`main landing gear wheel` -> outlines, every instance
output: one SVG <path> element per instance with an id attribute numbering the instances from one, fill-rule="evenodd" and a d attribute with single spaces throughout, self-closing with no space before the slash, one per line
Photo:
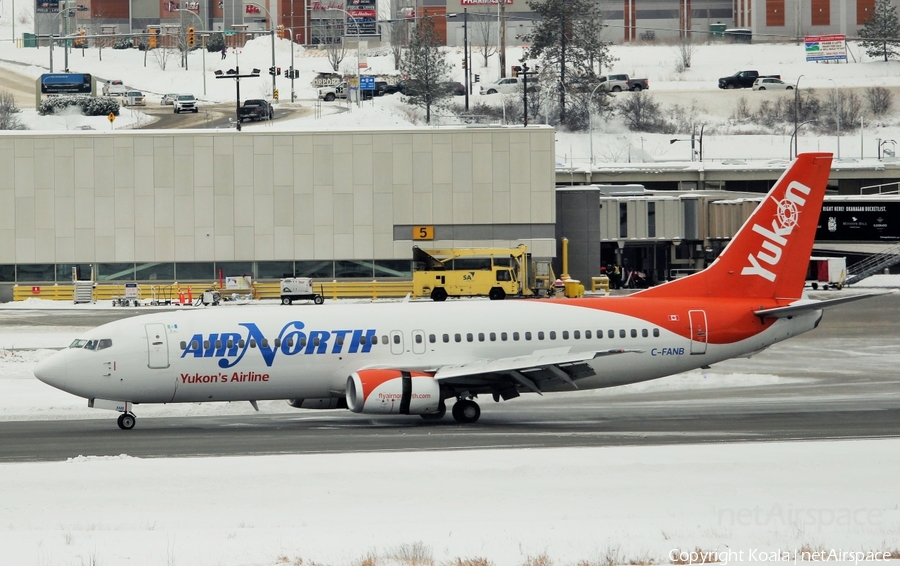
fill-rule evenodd
<path id="1" fill-rule="evenodd" d="M 456 421 L 463 424 L 469 424 L 474 423 L 479 419 L 481 411 L 479 405 L 473 401 L 462 399 L 455 401 L 457 402 L 453 405 L 452 414 Z"/>
<path id="2" fill-rule="evenodd" d="M 118 417 L 117 422 L 120 429 L 125 430 L 129 430 L 133 429 L 136 423 L 136 418 L 133 414 L 127 413 L 123 413 Z"/>
<path id="3" fill-rule="evenodd" d="M 446 406 L 442 400 L 437 413 L 423 414 L 420 415 L 424 420 L 429 421 L 434 421 L 441 420 L 445 416 L 446 412 Z"/>

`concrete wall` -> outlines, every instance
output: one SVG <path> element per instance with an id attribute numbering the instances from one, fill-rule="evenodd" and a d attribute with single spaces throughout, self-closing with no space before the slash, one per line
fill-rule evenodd
<path id="1" fill-rule="evenodd" d="M 9 133 L 0 136 L 0 264 L 335 259 L 401 259 L 411 257 L 412 235 L 396 240 L 394 226 L 433 225 L 437 228 L 472 224 L 508 226 L 503 236 L 528 244 L 536 256 L 554 256 L 553 239 L 529 239 L 555 223 L 554 176 L 554 130 L 544 127 L 435 129 L 383 132 L 236 132 L 232 131 Z M 466 245 L 498 245 L 498 240 L 466 241 Z M 440 241 L 441 246 L 463 244 L 453 241 Z"/>

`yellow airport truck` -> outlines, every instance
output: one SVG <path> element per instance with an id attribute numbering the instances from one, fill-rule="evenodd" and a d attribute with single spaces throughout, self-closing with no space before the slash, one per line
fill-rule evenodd
<path id="1" fill-rule="evenodd" d="M 466 248 L 425 250 L 414 245 L 413 254 L 415 265 L 413 273 L 413 297 L 429 297 L 435 301 L 443 301 L 450 297 L 486 296 L 493 300 L 501 300 L 508 296 L 531 296 L 552 295 L 554 291 L 553 284 L 555 278 L 549 261 L 533 262 L 526 246 L 522 244 L 515 248 Z"/>

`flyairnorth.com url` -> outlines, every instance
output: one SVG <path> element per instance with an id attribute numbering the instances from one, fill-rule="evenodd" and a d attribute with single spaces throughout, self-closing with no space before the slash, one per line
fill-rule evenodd
<path id="1" fill-rule="evenodd" d="M 670 562 L 674 564 L 704 564 L 715 563 L 719 566 L 726 566 L 730 564 L 753 563 L 792 563 L 797 564 L 805 562 L 832 562 L 837 561 L 856 564 L 887 561 L 892 559 L 892 553 L 888 551 L 847 551 L 840 549 L 798 550 L 776 550 L 750 549 L 742 550 L 730 549 L 705 551 L 701 550 L 689 551 L 677 549 L 672 549 L 668 557 Z"/>

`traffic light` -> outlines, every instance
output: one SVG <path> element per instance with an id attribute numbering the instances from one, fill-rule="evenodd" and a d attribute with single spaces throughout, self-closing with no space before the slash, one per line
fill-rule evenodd
<path id="1" fill-rule="evenodd" d="M 478 83 L 476 82 L 480 82 L 480 75 L 478 74 L 474 74 L 474 77 L 473 82 Z"/>
<path id="2" fill-rule="evenodd" d="M 157 47 L 157 37 L 160 31 L 158 28 L 153 28 L 149 30 L 150 34 L 148 40 L 148 46 L 152 49 Z"/>
<path id="3" fill-rule="evenodd" d="M 511 70 L 512 77 L 517 77 L 519 73 L 519 72 L 523 71 L 521 66 L 513 66 L 512 65 Z"/>
<path id="4" fill-rule="evenodd" d="M 276 102 L 279 98 L 279 94 L 278 89 L 274 89 L 273 92 L 273 97 Z"/>
<path id="5" fill-rule="evenodd" d="M 276 67 L 272 66 L 273 67 L 269 67 L 269 74 L 273 76 L 277 75 L 276 74 Z"/>
<path id="6" fill-rule="evenodd" d="M 187 47 L 194 47 L 196 40 L 195 33 L 195 29 L 192 25 L 187 28 Z"/>
<path id="7" fill-rule="evenodd" d="M 284 72 L 284 77 L 287 78 L 291 78 L 292 73 L 292 69 L 286 69 Z"/>
<path id="8" fill-rule="evenodd" d="M 467 68 L 467 57 L 464 57 L 462 61 L 462 70 L 466 70 Z"/>
<path id="9" fill-rule="evenodd" d="M 276 76 L 281 74 L 281 67 L 276 67 L 276 70 L 274 74 L 276 75 Z"/>
<path id="10" fill-rule="evenodd" d="M 86 39 L 82 36 L 86 36 L 86 31 L 83 29 L 79 29 L 78 33 L 81 37 L 74 40 L 74 47 L 84 48 L 86 45 Z"/>

